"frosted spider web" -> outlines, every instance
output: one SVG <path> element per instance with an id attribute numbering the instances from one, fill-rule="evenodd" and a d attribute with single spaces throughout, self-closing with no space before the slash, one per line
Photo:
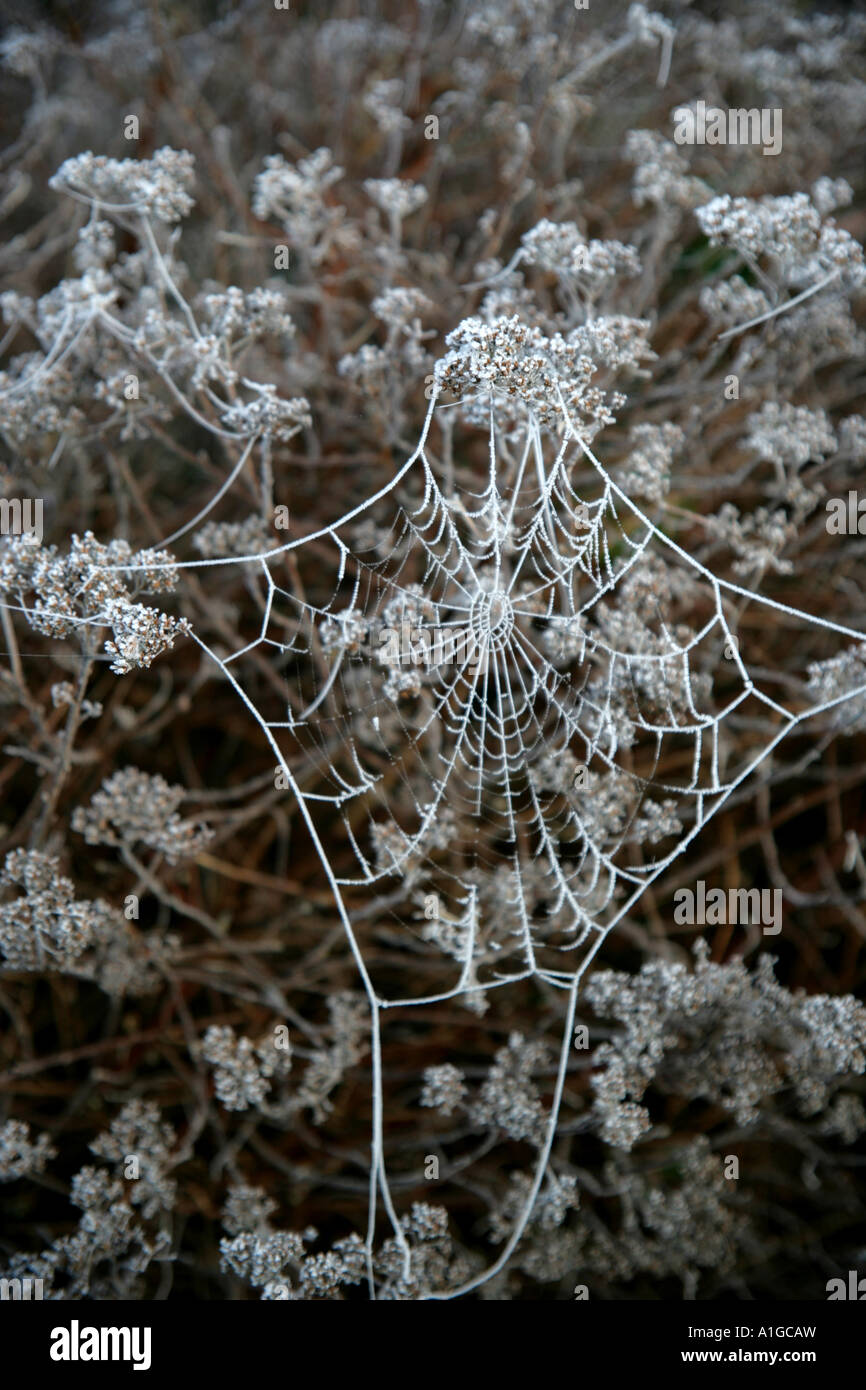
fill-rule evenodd
<path id="1" fill-rule="evenodd" d="M 751 674 L 738 646 L 736 622 L 747 602 L 856 640 L 862 633 L 809 615 L 716 576 L 657 528 L 609 475 L 559 398 L 560 429 L 545 431 L 530 412 L 519 427 L 499 428 L 495 397 L 474 403 L 488 414 L 487 485 L 469 494 L 441 481 L 448 471 L 430 443 L 439 394 L 435 387 L 418 446 L 386 486 L 331 524 L 260 554 L 183 562 L 180 568 L 244 564 L 261 612 L 261 627 L 241 649 L 224 655 L 194 638 L 215 661 L 261 729 L 295 798 L 330 886 L 371 1010 L 373 1121 L 367 1248 L 369 1289 L 374 1298 L 373 1236 L 381 1198 L 410 1276 L 411 1252 L 393 1203 L 383 1149 L 382 1022 L 388 1011 L 460 999 L 481 1012 L 488 993 L 534 976 L 566 994 L 563 1036 L 552 1102 L 528 1197 L 497 1260 L 459 1288 L 421 1295 L 449 1299 L 472 1291 L 504 1267 L 523 1234 L 547 1171 L 565 1082 L 580 981 L 606 937 L 796 724 L 864 692 L 866 686 L 795 712 L 786 707 L 772 673 Z M 364 924 L 393 921 L 416 965 L 420 954 L 441 974 L 441 987 L 413 996 L 390 996 L 372 978 Z M 242 679 L 243 659 L 262 652 L 285 681 L 285 701 Z M 678 606 L 704 614 L 696 626 L 669 619 Z M 588 471 L 593 486 L 576 488 L 577 467 Z"/>

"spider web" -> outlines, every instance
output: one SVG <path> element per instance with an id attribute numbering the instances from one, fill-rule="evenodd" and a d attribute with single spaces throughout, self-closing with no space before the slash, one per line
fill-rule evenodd
<path id="1" fill-rule="evenodd" d="M 216 662 L 266 736 L 312 838 L 370 1003 L 372 1021 L 373 1127 L 367 1250 L 370 1294 L 375 1297 L 371 1249 L 378 1203 L 382 1199 L 410 1275 L 411 1253 L 393 1203 L 383 1156 L 382 1021 L 386 1011 L 458 999 L 481 1013 L 489 992 L 535 976 L 568 996 L 562 1044 L 546 1136 L 521 1216 L 495 1264 L 460 1288 L 424 1296 L 454 1297 L 470 1291 L 503 1268 L 524 1231 L 547 1169 L 563 1092 L 580 980 L 605 938 L 795 725 L 863 691 L 792 712 L 773 673 L 752 674 L 738 647 L 737 620 L 748 602 L 857 640 L 862 633 L 800 612 L 714 575 L 656 527 L 611 478 L 559 398 L 559 429 L 544 429 L 531 413 L 507 429 L 496 421 L 501 402 L 492 396 L 474 404 L 487 415 L 489 467 L 483 489 L 456 489 L 430 440 L 439 397 L 435 388 L 419 444 L 389 484 L 336 522 L 262 554 L 186 562 L 180 568 L 244 563 L 262 623 L 245 646 L 224 656 L 194 637 Z M 374 979 L 368 924 L 392 923 L 415 965 L 420 952 L 438 986 L 421 995 L 393 997 Z M 242 680 L 243 658 L 264 652 L 284 693 Z"/>

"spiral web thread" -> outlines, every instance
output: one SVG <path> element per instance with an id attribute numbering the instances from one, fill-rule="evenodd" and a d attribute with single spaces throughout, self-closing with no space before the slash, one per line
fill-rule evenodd
<path id="1" fill-rule="evenodd" d="M 557 1126 L 581 979 L 605 938 L 739 787 L 798 723 L 864 693 L 866 686 L 794 713 L 752 679 L 737 645 L 735 603 L 745 600 L 857 640 L 862 633 L 801 612 L 716 576 L 660 531 L 611 478 L 558 400 L 561 430 L 546 434 L 530 412 L 519 429 L 498 429 L 496 398 L 474 402 L 489 411 L 489 474 L 481 492 L 460 497 L 440 484 L 429 440 L 439 395 L 435 388 L 420 441 L 391 482 L 336 522 L 261 554 L 182 562 L 180 569 L 245 563 L 263 614 L 259 634 L 240 650 L 221 656 L 194 634 L 258 723 L 295 798 L 324 871 L 371 1008 L 373 1123 L 367 1250 L 369 1294 L 375 1298 L 372 1253 L 378 1201 L 381 1197 L 410 1275 L 411 1253 L 394 1206 L 383 1156 L 382 1013 L 460 998 L 477 1007 L 487 992 L 535 976 L 567 994 L 564 1028 L 552 1104 L 531 1187 L 514 1229 L 495 1263 L 459 1288 L 423 1295 L 449 1299 L 471 1291 L 503 1268 L 522 1236 L 544 1178 Z M 420 940 L 450 974 L 441 990 L 418 997 L 382 997 L 368 969 L 358 924 L 391 916 L 416 950 Z M 616 603 L 646 570 L 659 553 L 693 603 L 702 599 L 707 614 L 696 630 L 670 627 L 643 594 L 641 624 L 618 629 Z M 442 647 L 404 696 L 384 684 L 408 669 L 381 661 L 382 628 L 401 631 L 406 620 L 415 634 L 432 628 L 472 638 Z M 286 675 L 285 717 L 273 718 L 241 683 L 241 658 L 260 647 Z M 328 551 L 335 577 L 328 601 L 316 604 L 275 582 L 274 562 L 307 548 L 319 583 Z M 723 725 L 751 711 L 770 723 L 737 765 Z M 318 825 L 321 814 L 332 823 L 327 838 L 347 851 L 351 873 L 332 864 Z M 605 821 L 595 808 L 614 778 L 625 809 Z M 387 539 L 359 535 L 383 504 L 392 506 Z M 577 464 L 592 469 L 594 500 L 584 501 L 571 481 Z M 667 812 L 656 832 L 642 812 L 653 800 Z M 660 770 L 672 746 L 683 776 Z M 496 913 L 483 900 L 491 882 L 501 888 Z M 642 836 L 662 844 L 654 858 L 643 858 Z M 705 672 L 716 667 L 726 675 L 722 695 Z M 436 902 L 435 922 L 426 922 L 420 904 Z"/>

